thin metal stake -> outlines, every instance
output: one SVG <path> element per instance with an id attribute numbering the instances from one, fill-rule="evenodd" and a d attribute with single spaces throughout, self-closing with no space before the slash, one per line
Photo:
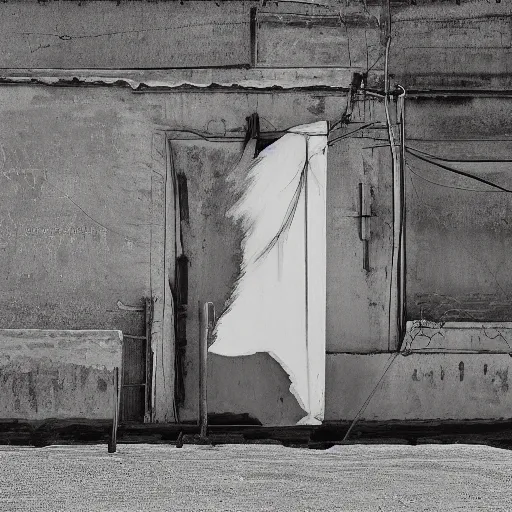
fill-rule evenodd
<path id="1" fill-rule="evenodd" d="M 200 428 L 200 436 L 203 440 L 207 437 L 208 419 L 207 392 L 207 386 L 208 370 L 207 366 L 208 348 L 208 342 L 212 334 L 215 322 L 215 310 L 212 302 L 206 302 L 203 307 L 199 306 L 200 332 L 200 369 L 199 390 Z"/>
<path id="2" fill-rule="evenodd" d="M 119 368 L 115 366 L 113 375 L 114 397 L 114 411 L 111 435 L 108 445 L 108 453 L 115 453 L 117 448 L 117 434 L 119 418 L 120 398 L 120 389 Z"/>

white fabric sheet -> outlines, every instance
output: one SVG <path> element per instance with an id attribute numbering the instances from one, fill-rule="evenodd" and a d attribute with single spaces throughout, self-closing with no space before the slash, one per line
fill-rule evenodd
<path id="1" fill-rule="evenodd" d="M 244 231 L 242 268 L 228 308 L 218 320 L 214 334 L 215 340 L 208 351 L 225 356 L 239 356 L 267 352 L 282 366 L 289 376 L 291 383 L 290 389 L 306 414 L 299 424 L 320 424 L 324 415 L 325 363 L 326 253 L 326 188 L 327 122 L 319 122 L 294 128 L 266 149 L 255 159 L 246 159 L 248 152 L 254 153 L 254 144 L 249 144 L 241 161 L 248 166 L 246 186 L 241 198 L 227 214 L 235 221 L 241 221 Z"/>

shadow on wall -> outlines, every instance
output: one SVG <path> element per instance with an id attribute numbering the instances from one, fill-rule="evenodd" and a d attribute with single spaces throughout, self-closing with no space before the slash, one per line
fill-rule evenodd
<path id="1" fill-rule="evenodd" d="M 267 353 L 258 353 L 250 356 L 230 357 L 209 354 L 208 361 L 208 405 L 209 413 L 216 414 L 230 413 L 238 415 L 246 413 L 251 417 L 257 419 L 263 426 L 278 426 L 295 425 L 304 416 L 304 412 L 290 391 L 290 380 L 286 373 L 276 361 Z"/>

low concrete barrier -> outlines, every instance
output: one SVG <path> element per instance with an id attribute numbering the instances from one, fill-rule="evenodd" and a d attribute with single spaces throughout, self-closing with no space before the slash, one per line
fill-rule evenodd
<path id="1" fill-rule="evenodd" d="M 39 421 L 49 419 L 62 419 L 113 420 L 113 428 L 108 451 L 115 451 L 116 435 L 119 411 L 120 381 L 122 362 L 122 344 L 123 336 L 121 331 L 82 330 L 1 329 L 0 334 L 0 420 Z"/>

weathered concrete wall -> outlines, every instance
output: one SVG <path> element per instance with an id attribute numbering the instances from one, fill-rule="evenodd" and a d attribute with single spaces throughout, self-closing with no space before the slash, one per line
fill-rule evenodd
<path id="1" fill-rule="evenodd" d="M 162 166 L 152 158 L 152 137 L 155 127 L 146 114 L 126 105 L 127 94 L 101 89 L 95 91 L 83 89 L 52 89 L 40 87 L 17 87 L 1 89 L 1 113 L 3 121 L 0 130 L 1 204 L 0 208 L 1 272 L 4 277 L 0 285 L 1 325 L 8 328 L 119 329 L 128 334 L 141 334 L 143 320 L 140 314 L 118 310 L 117 300 L 126 304 L 141 305 L 141 299 L 150 292 L 150 242 L 152 185 Z"/>
<path id="2" fill-rule="evenodd" d="M 473 0 L 463 1 L 460 6 L 453 2 L 432 2 L 428 0 L 417 0 L 414 5 L 395 5 L 393 9 L 392 32 L 392 41 L 390 55 L 390 71 L 395 81 L 407 88 L 420 90 L 439 89 L 510 89 L 512 84 L 511 73 L 512 51 L 511 45 L 512 35 L 512 26 L 510 22 L 512 14 L 512 7 L 509 2 L 488 2 L 484 0 Z"/>
<path id="3" fill-rule="evenodd" d="M 128 85 L 137 90 L 195 84 L 205 88 L 215 83 L 230 90 L 201 94 L 195 89 L 137 95 L 119 88 L 4 87 L 0 91 L 0 181 L 0 270 L 7 278 L 0 283 L 0 325 L 7 327 L 120 329 L 130 334 L 144 334 L 140 314 L 118 310 L 115 303 L 139 304 L 142 297 L 164 287 L 164 182 L 169 160 L 165 152 L 165 137 L 175 138 L 175 129 L 189 129 L 221 135 L 243 133 L 246 116 L 258 111 L 264 132 L 325 119 L 338 121 L 346 106 L 346 94 L 335 87 L 349 87 L 352 72 L 377 71 L 369 86 L 380 89 L 385 22 L 380 6 L 344 5 L 338 27 L 332 13 L 321 7 L 268 4 L 269 17 L 250 31 L 250 9 L 260 3 L 168 2 L 50 2 L 12 2 L 0 5 L 1 68 L 12 68 L 2 73 L 1 82 L 31 81 L 64 86 L 76 75 L 90 83 Z M 388 336 L 391 211 L 391 171 L 385 130 L 365 130 L 329 148 L 328 191 L 327 303 L 328 401 L 329 419 L 348 419 L 382 367 L 373 364 L 380 356 L 353 356 L 339 353 L 389 350 L 395 346 Z M 475 185 L 462 178 L 450 178 L 407 156 L 408 313 L 410 318 L 508 320 L 512 271 L 507 264 L 508 195 L 464 190 Z M 509 88 L 510 5 L 471 1 L 460 6 L 418 1 L 422 5 L 394 7 L 390 67 L 393 80 L 411 89 Z M 181 420 L 197 418 L 198 352 L 197 301 L 213 300 L 220 313 L 238 270 L 240 233 L 226 222 L 225 212 L 235 199 L 230 192 L 230 170 L 240 151 L 240 143 L 194 141 L 171 142 L 175 168 L 189 179 L 190 223 L 184 227 L 184 252 L 190 259 L 189 315 L 187 320 L 186 397 Z M 427 152 L 460 160 L 454 164 L 510 187 L 505 164 L 461 164 L 463 158 L 510 158 L 510 141 L 500 141 L 510 133 L 509 99 L 480 99 L 420 101 L 407 101 L 407 143 Z M 242 359 L 210 358 L 209 391 L 211 412 L 247 412 L 266 424 L 293 424 L 302 414 L 288 390 L 288 378 L 269 356 L 261 354 Z M 410 369 L 407 365 L 396 376 L 397 386 L 372 414 L 381 417 L 452 417 L 446 397 L 455 396 L 451 386 L 409 390 L 409 406 L 396 401 Z M 510 404 L 485 380 L 468 380 L 456 397 L 465 402 L 460 417 L 492 417 Z M 365 182 L 373 190 L 369 271 L 363 270 L 356 186 Z M 311 71 L 261 69 L 164 71 L 97 72 L 70 72 L 40 68 L 118 68 L 244 66 L 252 62 L 258 66 L 313 66 Z M 381 105 L 366 98 L 355 106 L 354 122 L 383 121 Z M 172 350 L 157 362 L 158 386 L 172 386 Z M 484 416 L 467 399 L 471 394 L 495 401 Z M 162 401 L 162 420 L 174 419 L 168 400 Z M 431 355 L 414 368 L 429 375 Z M 290 87 L 313 87 L 317 80 L 323 90 L 297 91 Z M 500 358 L 484 364 L 502 373 Z M 237 82 L 254 90 L 244 91 L 231 86 Z M 315 21 L 301 19 L 305 13 L 313 14 Z M 320 73 L 319 66 L 338 66 Z"/>
<path id="4" fill-rule="evenodd" d="M 306 3 L 241 1 L 234 2 L 170 1 L 39 2 L 33 1 L 11 2 L 0 5 L 0 45 L 4 50 L 0 58 L 0 68 L 136 69 L 269 66 L 274 67 L 309 67 L 338 66 L 363 70 L 379 68 L 378 58 L 382 51 L 379 25 L 380 5 L 367 7 L 366 2 L 355 0 L 349 3 L 316 5 Z M 251 8 L 258 8 L 258 13 L 253 24 Z"/>
<path id="5" fill-rule="evenodd" d="M 380 146 L 380 142 L 373 140 L 385 136 L 382 130 L 372 130 L 375 134 L 363 131 L 333 144 L 328 149 L 327 223 L 327 350 L 331 353 L 385 351 L 395 346 L 394 327 L 388 333 L 392 240 L 392 175 L 388 148 Z M 369 268 L 365 270 L 364 257 L 364 243 L 361 238 L 361 210 L 359 194 L 360 183 L 366 187 L 371 213 L 369 225 L 370 237 L 368 244 L 368 258 Z M 343 130 L 348 131 L 356 130 L 357 124 Z M 379 119 L 378 111 L 370 119 Z M 335 131 L 331 137 L 335 141 Z"/>
<path id="6" fill-rule="evenodd" d="M 0 333 L 0 419 L 13 419 L 36 420 L 57 418 L 111 419 L 114 415 L 115 400 L 114 379 L 114 368 L 121 368 L 122 360 L 122 333 L 118 331 L 80 331 L 10 330 L 2 329 Z"/>
<path id="7" fill-rule="evenodd" d="M 251 60 L 249 26 L 249 3 L 237 2 L 216 5 L 212 2 L 96 2 L 42 2 L 5 2 L 1 7 L 2 29 L 0 33 L 0 46 L 4 49 L 0 58 L 0 67 L 9 68 L 25 67 L 36 68 L 157 68 L 249 65 Z"/>
<path id="8" fill-rule="evenodd" d="M 391 360 L 395 357 L 369 404 L 361 415 L 361 419 L 373 420 L 454 419 L 489 419 L 510 418 L 512 407 L 512 393 L 510 389 L 509 374 L 512 369 L 512 361 L 508 354 L 413 354 L 408 356 L 388 354 L 362 355 L 336 354 L 327 356 L 326 407 L 326 420 L 350 420 L 354 418 L 376 386 Z"/>
<path id="9" fill-rule="evenodd" d="M 346 105 L 346 92 L 202 93 L 185 92 L 140 94 L 117 88 L 63 88 L 36 86 L 2 87 L 2 168 L 2 237 L 3 265 L 7 279 L 1 284 L 1 321 L 5 327 L 66 328 L 117 328 L 129 334 L 143 334 L 140 314 L 117 310 L 117 301 L 135 305 L 158 284 L 153 281 L 163 276 L 163 174 L 166 166 L 165 133 L 173 140 L 180 128 L 210 132 L 221 136 L 232 133 L 242 135 L 246 117 L 254 112 L 260 113 L 262 131 L 272 131 L 324 119 L 336 120 Z M 186 401 L 181 413 L 181 420 L 197 418 L 198 354 L 198 323 L 196 307 L 198 301 L 213 300 L 220 313 L 238 272 L 240 234 L 227 220 L 224 213 L 235 200 L 230 182 L 243 178 L 230 173 L 241 151 L 241 142 L 180 141 L 170 141 L 175 170 L 188 176 L 190 223 L 183 226 L 184 253 L 190 258 L 186 367 Z M 268 355 L 231 360 L 212 356 L 210 372 L 210 404 L 212 412 L 249 412 L 261 421 L 270 424 L 295 423 L 302 413 L 288 390 L 288 377 Z M 338 179 L 341 172 L 347 173 L 335 158 L 330 160 L 329 208 L 339 208 L 344 182 Z M 334 224 L 330 229 L 328 251 L 342 244 L 347 231 Z M 167 359 L 157 362 L 156 371 L 161 372 L 162 383 L 172 375 L 172 353 Z M 347 265 L 331 254 L 329 276 L 351 271 Z M 336 304 L 328 312 L 328 325 L 339 315 Z M 349 340 L 350 345 L 364 351 L 367 347 L 365 339 L 360 342 Z M 344 297 L 334 292 L 329 300 L 339 303 Z M 173 420 L 172 410 L 165 410 L 162 417 Z M 347 199 L 358 191 L 347 191 Z M 277 407 L 267 407 L 273 399 Z M 249 406 L 247 396 L 255 397 Z"/>
<path id="10" fill-rule="evenodd" d="M 282 14 L 279 9 L 260 8 L 256 16 L 255 65 L 265 67 L 329 67 L 336 66 L 366 70 L 376 63 L 382 51 L 382 46 L 380 42 L 381 33 L 377 16 L 378 10 L 372 8 L 373 14 L 368 10 L 345 11 L 340 5 L 338 13 L 335 6 L 331 11 L 324 9 L 322 13 L 307 17 L 301 14 L 288 13 Z"/>
<path id="11" fill-rule="evenodd" d="M 512 319 L 512 264 L 509 257 L 511 234 L 509 220 L 512 204 L 511 194 L 441 168 L 406 154 L 407 227 L 406 231 L 407 265 L 407 306 L 408 318 L 441 321 L 506 321 Z M 512 151 L 510 110 L 512 102 L 509 98 L 408 100 L 406 145 L 451 161 L 439 163 L 472 174 L 512 190 L 512 180 L 509 170 Z"/>
<path id="12" fill-rule="evenodd" d="M 187 336 L 185 393 L 186 401 L 179 415 L 182 420 L 197 418 L 198 379 L 198 349 L 199 329 L 197 311 L 197 302 L 213 301 L 219 315 L 223 310 L 239 272 L 242 231 L 225 214 L 238 198 L 234 192 L 244 176 L 236 175 L 232 172 L 242 150 L 241 141 L 219 142 L 170 140 L 175 171 L 187 175 L 188 185 L 189 223 L 182 226 L 184 252 L 190 260 L 189 279 L 189 307 L 187 323 Z M 303 414 L 289 391 L 290 382 L 285 372 L 266 353 L 247 357 L 233 358 L 210 356 L 209 362 L 208 402 L 211 413 L 248 413 L 265 424 L 294 424 Z M 346 95 L 291 93 L 283 94 L 231 94 L 195 95 L 190 106 L 207 113 L 211 120 L 203 120 L 211 131 L 241 129 L 240 122 L 256 110 L 260 116 L 262 130 L 281 130 L 292 126 L 336 117 L 346 101 Z"/>

